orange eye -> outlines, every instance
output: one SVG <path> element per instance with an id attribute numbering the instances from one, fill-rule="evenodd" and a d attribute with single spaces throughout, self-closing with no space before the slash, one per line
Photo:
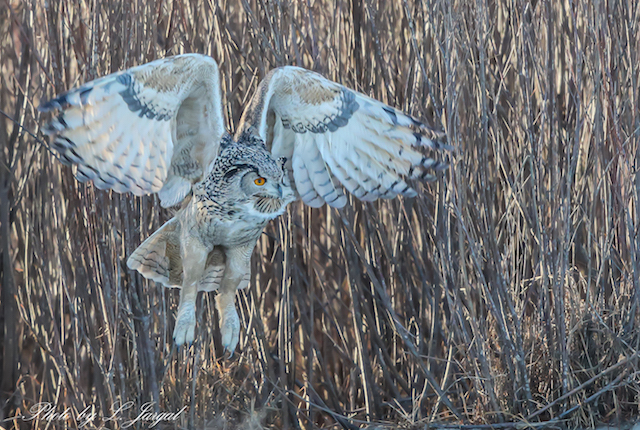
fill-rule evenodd
<path id="1" fill-rule="evenodd" d="M 266 179 L 262 177 L 260 177 L 256 179 L 255 178 L 254 183 L 259 186 L 263 186 L 266 182 Z"/>

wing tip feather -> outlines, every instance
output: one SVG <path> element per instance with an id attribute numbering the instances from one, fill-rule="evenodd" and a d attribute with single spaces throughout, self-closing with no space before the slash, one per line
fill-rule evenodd
<path id="1" fill-rule="evenodd" d="M 66 92 L 52 99 L 44 101 L 37 108 L 39 112 L 49 112 L 54 110 L 63 109 L 69 106 L 68 97 L 68 92 Z"/>

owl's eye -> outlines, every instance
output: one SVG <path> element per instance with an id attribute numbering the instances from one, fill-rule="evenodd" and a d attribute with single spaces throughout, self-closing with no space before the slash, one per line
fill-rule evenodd
<path id="1" fill-rule="evenodd" d="M 259 186 L 263 186 L 266 182 L 266 179 L 262 177 L 260 177 L 256 179 L 255 178 L 254 183 Z"/>

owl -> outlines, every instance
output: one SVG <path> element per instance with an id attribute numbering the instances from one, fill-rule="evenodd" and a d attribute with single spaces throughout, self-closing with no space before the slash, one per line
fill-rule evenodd
<path id="1" fill-rule="evenodd" d="M 99 188 L 142 195 L 157 193 L 162 207 L 178 207 L 177 214 L 149 237 L 129 257 L 126 265 L 146 278 L 169 287 L 180 288 L 180 299 L 173 336 L 176 345 L 190 344 L 195 338 L 197 292 L 217 291 L 216 304 L 219 314 L 223 348 L 232 355 L 239 340 L 240 324 L 235 305 L 236 291 L 249 285 L 251 254 L 266 223 L 284 213 L 288 204 L 298 199 L 312 207 L 327 205 L 341 209 L 347 202 L 346 191 L 365 202 L 398 196 L 416 197 L 411 181 L 436 179 L 436 173 L 448 167 L 441 154 L 452 149 L 446 142 L 445 134 L 432 129 L 413 117 L 308 70 L 291 66 L 276 68 L 264 77 L 243 113 L 235 135 L 231 136 L 225 127 L 217 63 L 210 57 L 197 54 L 185 54 L 154 61 L 92 81 L 40 105 L 40 111 L 60 110 L 59 114 L 44 128 L 63 163 L 73 166 L 78 181 L 92 181 Z"/>

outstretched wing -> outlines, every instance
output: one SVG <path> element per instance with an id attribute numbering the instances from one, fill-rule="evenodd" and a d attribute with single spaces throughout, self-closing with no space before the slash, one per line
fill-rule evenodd
<path id="1" fill-rule="evenodd" d="M 219 143 L 225 131 L 221 102 L 218 65 L 211 57 L 197 54 L 186 54 L 155 61 L 95 80 L 40 105 L 41 112 L 60 108 L 60 114 L 46 127 L 45 132 L 52 136 L 52 145 L 64 163 L 77 166 L 76 176 L 81 182 L 93 180 L 98 188 L 125 192 L 130 191 L 138 195 L 158 192 L 163 206 L 168 207 L 179 203 L 190 193 L 192 184 L 200 179 L 209 165 L 217 155 Z"/>
<path id="2" fill-rule="evenodd" d="M 319 207 L 326 203 L 335 207 L 343 207 L 347 200 L 340 184 L 359 199 L 370 201 L 380 198 L 391 198 L 397 195 L 415 196 L 416 192 L 406 181 L 411 178 L 434 180 L 432 172 L 446 169 L 447 163 L 433 158 L 438 150 L 452 150 L 445 142 L 445 134 L 431 129 L 419 121 L 382 103 L 329 80 L 318 74 L 304 69 L 289 66 L 273 70 L 265 77 L 244 113 L 236 137 L 240 138 L 244 133 L 258 134 L 266 143 L 275 157 L 287 157 L 297 191 L 301 199 L 310 206 Z"/>

